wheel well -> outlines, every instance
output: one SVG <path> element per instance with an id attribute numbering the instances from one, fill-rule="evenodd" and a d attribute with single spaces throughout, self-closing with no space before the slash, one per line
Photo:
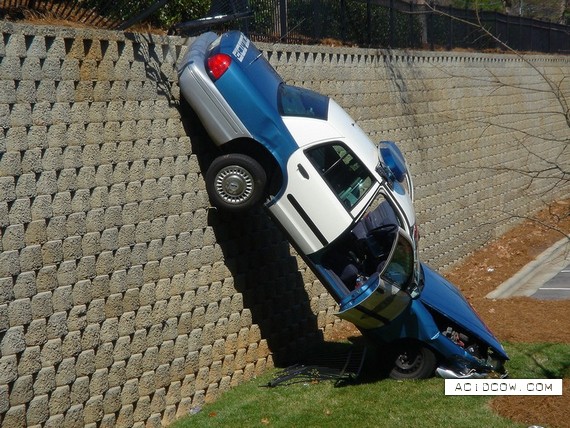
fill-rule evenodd
<path id="1" fill-rule="evenodd" d="M 262 144 L 255 140 L 246 138 L 241 138 L 224 143 L 221 147 L 223 153 L 241 153 L 249 156 L 259 162 L 266 172 L 268 180 L 268 187 L 267 189 L 268 195 L 273 195 L 277 194 L 283 183 L 283 178 L 281 169 L 274 157 Z"/>
<path id="2" fill-rule="evenodd" d="M 411 378 L 422 379 L 432 377 L 440 359 L 438 353 L 425 343 L 419 340 L 412 339 L 410 340 L 399 340 L 394 343 L 393 355 L 398 358 L 394 361 L 394 365 L 390 373 L 390 377 L 397 379 L 404 379 Z M 418 364 L 417 356 L 415 350 L 423 352 Z M 413 350 L 411 359 L 410 360 L 408 350 Z"/>
<path id="3" fill-rule="evenodd" d="M 393 346 L 395 350 L 400 347 L 415 346 L 424 347 L 431 351 L 434 355 L 437 361 L 441 361 L 442 357 L 438 350 L 433 347 L 428 343 L 416 338 L 401 338 L 391 342 L 391 346 Z"/>

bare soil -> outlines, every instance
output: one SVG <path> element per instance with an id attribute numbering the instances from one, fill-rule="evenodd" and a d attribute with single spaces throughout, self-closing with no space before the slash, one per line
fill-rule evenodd
<path id="1" fill-rule="evenodd" d="M 445 277 L 458 286 L 477 312 L 500 341 L 528 343 L 570 343 L 570 300 L 550 301 L 524 297 L 491 300 L 485 296 L 555 243 L 570 233 L 570 200 L 555 203 L 532 218 L 523 221 L 504 235 L 466 258 L 448 271 L 443 273 Z M 552 428 L 570 428 L 570 379 L 564 379 L 563 396 L 501 396 L 491 400 L 491 407 L 497 413 L 514 421 L 528 425 L 537 425 Z M 342 322 L 326 339 L 336 339 L 360 334 L 348 323 Z"/>

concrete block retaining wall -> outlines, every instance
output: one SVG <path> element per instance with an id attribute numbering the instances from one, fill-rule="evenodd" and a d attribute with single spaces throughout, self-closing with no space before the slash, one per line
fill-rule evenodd
<path id="1" fill-rule="evenodd" d="M 182 38 L 3 23 L 0 45 L 0 426 L 157 426 L 165 424 L 306 347 L 335 322 L 334 303 L 261 209 L 246 218 L 229 217 L 210 209 L 200 167 L 209 158 L 208 140 L 195 117 L 179 99 L 175 65 L 185 48 Z M 286 81 L 332 95 L 375 140 L 392 139 L 401 143 L 415 177 L 417 211 L 422 230 L 422 258 L 439 269 L 448 266 L 513 225 L 510 216 L 532 213 L 546 201 L 569 197 L 569 187 L 550 179 L 533 180 L 515 169 L 544 169 L 551 161 L 568 162 L 563 150 L 569 139 L 569 128 L 553 86 L 570 98 L 570 57 L 532 56 L 528 63 L 513 55 L 429 52 L 402 52 L 326 47 L 259 45 Z"/>

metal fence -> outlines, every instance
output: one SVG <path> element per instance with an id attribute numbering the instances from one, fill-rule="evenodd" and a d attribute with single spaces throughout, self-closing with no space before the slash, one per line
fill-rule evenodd
<path id="1" fill-rule="evenodd" d="M 261 41 L 312 44 L 321 43 L 390 48 L 469 48 L 477 50 L 488 49 L 507 49 L 503 43 L 518 51 L 533 51 L 555 53 L 570 53 L 570 26 L 492 12 L 476 12 L 472 10 L 433 6 L 402 0 L 212 0 L 206 16 L 174 25 L 171 30 L 180 34 L 194 34 L 210 29 L 223 30 L 237 28 L 249 34 L 252 39 Z M 161 7 L 176 8 L 175 1 L 169 0 L 0 0 L 0 19 L 23 9 L 30 9 L 56 17 L 102 28 L 125 29 L 142 20 L 150 19 Z M 493 34 L 496 38 L 490 37 L 483 29 Z"/>
<path id="2" fill-rule="evenodd" d="M 443 8 L 396 0 L 250 0 L 250 9 L 252 13 L 247 29 L 252 38 L 269 42 L 302 43 L 316 43 L 331 42 L 368 47 L 415 48 L 422 47 L 451 49 L 455 48 L 490 49 L 508 49 L 505 45 L 515 50 L 560 53 L 570 53 L 570 26 L 492 12 L 476 11 L 447 7 Z M 497 38 L 490 37 L 484 29 Z"/>
<path id="3" fill-rule="evenodd" d="M 440 46 L 450 49 L 458 47 L 462 48 L 487 49 L 506 49 L 511 48 L 518 51 L 530 51 L 550 53 L 570 53 L 570 26 L 528 18 L 492 12 L 466 10 L 451 8 L 443 8 L 429 13 L 426 21 L 427 25 L 427 40 L 431 47 Z M 492 34 L 495 38 L 488 35 L 486 31 Z"/>

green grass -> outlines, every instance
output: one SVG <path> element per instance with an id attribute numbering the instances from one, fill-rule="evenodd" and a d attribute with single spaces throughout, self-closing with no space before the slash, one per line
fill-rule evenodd
<path id="1" fill-rule="evenodd" d="M 336 387 L 332 381 L 316 382 L 306 382 L 269 388 L 264 386 L 277 374 L 276 369 L 261 377 L 246 383 L 223 394 L 217 402 L 205 406 L 197 413 L 177 421 L 171 428 L 197 427 L 328 427 L 347 426 L 370 427 L 390 426 L 407 427 L 475 427 L 523 427 L 493 413 L 488 406 L 491 397 L 481 396 L 444 396 L 444 380 L 437 378 L 421 381 L 397 381 L 386 379 L 374 379 L 373 373 L 364 374 L 359 382 Z M 511 378 L 570 378 L 570 344 L 511 344 L 506 347 L 511 359 L 508 365 Z"/>

